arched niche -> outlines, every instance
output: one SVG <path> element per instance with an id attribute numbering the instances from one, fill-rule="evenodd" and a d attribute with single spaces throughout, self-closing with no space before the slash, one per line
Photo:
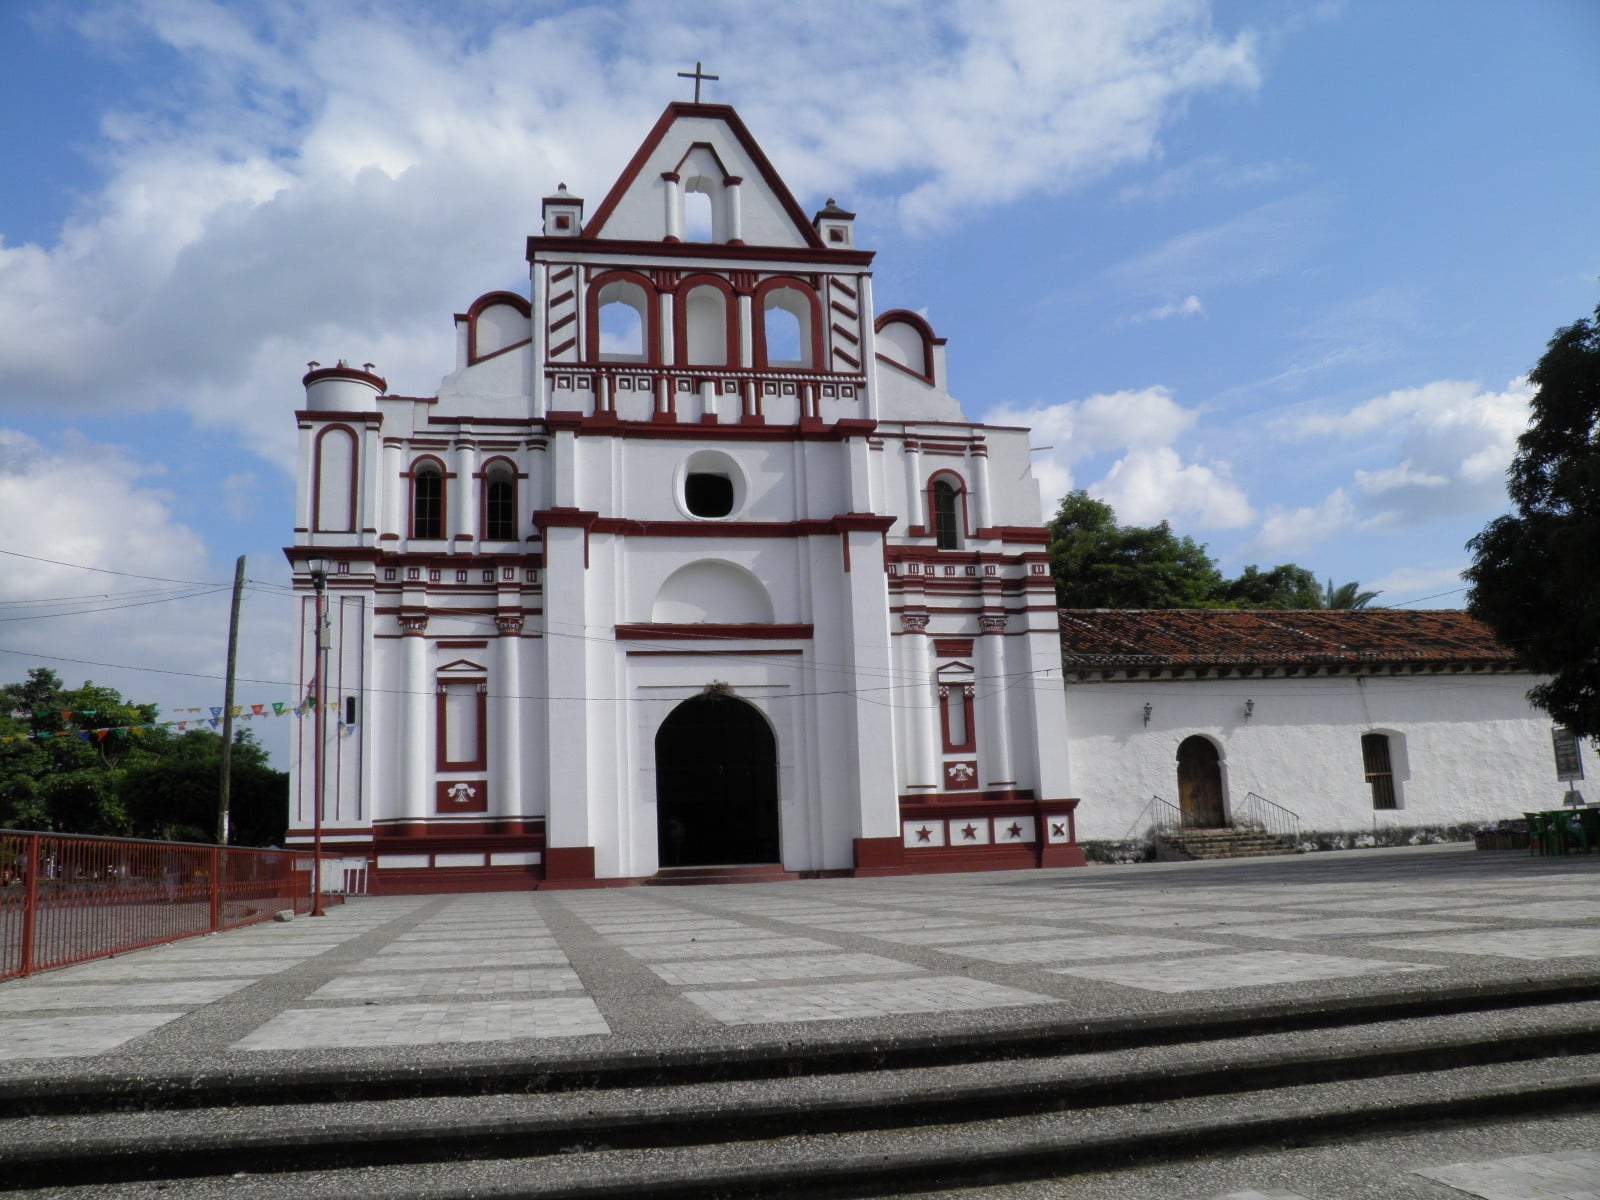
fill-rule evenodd
<path id="1" fill-rule="evenodd" d="M 357 490 L 357 439 L 352 429 L 343 424 L 324 427 L 316 436 L 315 469 L 313 488 L 314 530 L 320 532 L 354 532 L 355 526 Z"/>
<path id="2" fill-rule="evenodd" d="M 875 322 L 876 348 L 879 358 L 931 385 L 936 383 L 936 365 L 934 347 L 943 344 L 944 339 L 937 338 L 930 325 L 918 314 L 902 308 L 883 313 Z"/>
<path id="3" fill-rule="evenodd" d="M 677 289 L 675 311 L 675 354 L 677 362 L 688 365 L 736 366 L 739 358 L 739 340 L 736 293 L 726 279 L 710 274 L 696 274 L 684 279 Z"/>
<path id="4" fill-rule="evenodd" d="M 468 310 L 468 366 L 519 346 L 531 343 L 531 307 L 526 299 L 511 292 L 497 291 L 480 296 Z"/>
<path id="5" fill-rule="evenodd" d="M 773 605 L 766 588 L 753 574 L 744 568 L 722 560 L 701 560 L 678 568 L 662 584 L 652 605 L 651 622 L 661 624 L 765 625 L 774 623 Z"/>

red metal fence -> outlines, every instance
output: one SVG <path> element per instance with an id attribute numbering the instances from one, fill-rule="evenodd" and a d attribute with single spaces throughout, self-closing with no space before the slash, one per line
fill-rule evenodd
<path id="1" fill-rule="evenodd" d="M 0 980 L 269 919 L 280 909 L 308 913 L 312 903 L 311 856 L 295 852 L 156 841 L 0 830 Z M 342 902 L 342 895 L 324 895 L 324 905 Z M 325 868 L 325 889 L 339 877 Z"/>

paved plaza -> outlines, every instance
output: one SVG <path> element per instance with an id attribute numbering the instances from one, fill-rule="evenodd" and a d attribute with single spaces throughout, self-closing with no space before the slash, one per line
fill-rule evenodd
<path id="1" fill-rule="evenodd" d="M 71 1058 L 80 1070 L 121 1069 L 137 1063 L 356 1060 L 403 1046 L 414 1054 L 559 1054 L 929 1031 L 1012 1027 L 1063 1017 L 1109 1017 L 1426 990 L 1488 980 L 1600 973 L 1600 858 L 1548 859 L 1447 849 L 1334 854 L 1257 861 L 693 888 L 648 888 L 353 900 L 327 915 L 198 938 L 0 985 L 0 1054 L 11 1072 L 58 1071 Z"/>

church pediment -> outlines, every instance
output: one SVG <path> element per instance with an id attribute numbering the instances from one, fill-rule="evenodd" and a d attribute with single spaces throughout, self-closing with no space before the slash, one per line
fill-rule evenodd
<path id="1" fill-rule="evenodd" d="M 821 249 L 825 244 L 732 106 L 710 104 L 670 103 L 582 231 L 585 239 L 640 241 L 685 240 L 775 247 Z M 682 215 L 684 198 L 698 194 L 709 196 L 714 230 L 709 238 L 685 226 Z"/>

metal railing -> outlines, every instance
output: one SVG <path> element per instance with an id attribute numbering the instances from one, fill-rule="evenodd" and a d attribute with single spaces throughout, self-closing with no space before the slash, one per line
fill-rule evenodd
<path id="1" fill-rule="evenodd" d="M 289 851 L 8 830 L 0 830 L 0 980 L 267 920 L 277 911 L 292 908 L 298 915 L 311 911 L 310 856 Z M 324 897 L 324 903 L 340 903 L 342 895 Z"/>
<path id="2" fill-rule="evenodd" d="M 1272 836 L 1285 839 L 1298 839 L 1300 830 L 1300 818 L 1296 813 L 1267 799 L 1256 792 L 1247 792 L 1244 801 L 1234 806 L 1231 820 L 1234 826 L 1246 826 L 1260 829 Z"/>
<path id="3" fill-rule="evenodd" d="M 1151 830 L 1158 835 L 1177 834 L 1184 826 L 1182 809 L 1158 795 L 1152 795 L 1150 807 L 1151 815 Z"/>

